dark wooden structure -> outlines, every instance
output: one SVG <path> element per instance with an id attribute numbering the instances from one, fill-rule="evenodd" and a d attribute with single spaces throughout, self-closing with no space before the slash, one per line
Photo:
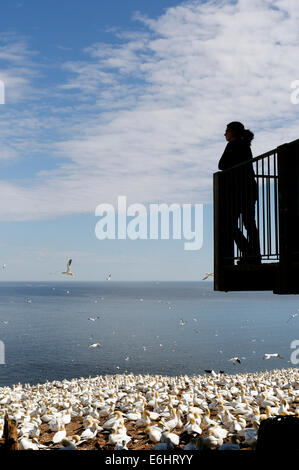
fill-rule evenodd
<path id="1" fill-rule="evenodd" d="M 299 143 L 299 139 L 280 146 L 251 160 L 224 171 L 214 173 L 214 290 L 222 291 L 255 290 L 271 290 L 278 294 L 299 294 Z M 244 256 L 234 241 L 236 220 L 238 220 L 238 233 L 249 239 L 241 217 L 238 213 L 240 205 L 238 201 L 253 197 L 250 187 L 246 182 L 246 176 L 253 168 L 258 190 L 257 192 L 254 217 L 260 245 L 260 256 L 261 262 L 257 262 L 254 256 Z"/>
<path id="2" fill-rule="evenodd" d="M 17 426 L 17 422 L 14 420 L 9 418 L 6 412 L 5 417 L 4 424 L 3 437 L 0 441 L 0 450 L 19 450 L 18 431 Z"/>

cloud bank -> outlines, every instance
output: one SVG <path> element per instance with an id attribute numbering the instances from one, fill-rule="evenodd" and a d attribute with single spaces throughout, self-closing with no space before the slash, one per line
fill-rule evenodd
<path id="1" fill-rule="evenodd" d="M 207 203 L 212 202 L 212 175 L 225 146 L 224 131 L 227 123 L 233 120 L 241 121 L 256 134 L 252 151 L 256 155 L 299 137 L 299 131 L 296 123 L 299 107 L 290 103 L 291 82 L 299 77 L 297 61 L 299 4 L 294 0 L 239 0 L 233 2 L 214 0 L 205 3 L 190 1 L 169 9 L 156 20 L 136 13 L 130 31 L 117 32 L 117 43 L 110 44 L 102 43 L 93 44 L 85 50 L 86 61 L 69 61 L 61 65 L 64 79 L 52 85 L 52 100 L 46 99 L 41 86 L 36 92 L 39 97 L 30 111 L 21 115 L 7 111 L 7 120 L 3 130 L 9 137 L 12 124 L 19 128 L 18 145 L 7 149 L 2 158 L 20 158 L 20 152 L 30 153 L 28 142 L 34 155 L 38 148 L 39 159 L 43 152 L 55 162 L 56 168 L 41 171 L 25 181 L 1 181 L 0 216 L 1 220 L 25 220 L 51 218 L 64 215 L 92 212 L 99 203 L 116 203 L 117 195 L 127 195 L 128 202 Z M 32 65 L 33 53 L 20 48 L 7 50 L 11 66 L 6 71 L 8 77 L 13 75 L 16 64 L 21 64 L 27 72 L 26 78 L 28 87 L 38 65 Z M 0 50 L 0 61 L 4 58 Z"/>

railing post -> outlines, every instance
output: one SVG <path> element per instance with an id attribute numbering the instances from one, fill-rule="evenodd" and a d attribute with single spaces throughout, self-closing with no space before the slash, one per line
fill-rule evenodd
<path id="1" fill-rule="evenodd" d="M 231 232 L 228 228 L 227 211 L 225 209 L 228 202 L 226 198 L 227 193 L 226 189 L 225 180 L 226 175 L 221 172 L 218 172 L 213 175 L 213 185 L 214 225 L 214 290 L 225 290 L 226 285 L 224 271 L 224 266 L 228 264 L 233 264 L 233 241 Z M 230 261 L 224 258 L 231 257 Z"/>
<path id="2" fill-rule="evenodd" d="M 278 160 L 278 181 L 279 203 L 279 237 L 280 251 L 279 274 L 277 290 L 278 293 L 290 293 L 298 291 L 298 281 L 294 277 L 295 272 L 293 272 L 294 262 L 298 261 L 298 251 L 299 235 L 298 231 L 299 209 L 299 193 L 298 189 L 299 165 L 299 142 L 296 141 L 289 144 L 283 144 L 277 148 Z"/>

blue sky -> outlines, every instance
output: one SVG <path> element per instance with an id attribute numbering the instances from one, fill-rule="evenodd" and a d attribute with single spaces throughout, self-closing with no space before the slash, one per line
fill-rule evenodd
<path id="1" fill-rule="evenodd" d="M 0 280 L 59 280 L 69 257 L 73 258 L 73 270 L 78 280 L 103 280 L 110 271 L 116 280 L 200 280 L 205 273 L 213 269 L 212 197 L 212 175 L 225 146 L 224 133 L 226 123 L 237 119 L 254 131 L 253 154 L 257 155 L 278 145 L 298 138 L 298 107 L 290 102 L 291 82 L 299 78 L 297 55 L 299 4 L 291 0 L 222 1 L 112 0 L 108 1 L 54 0 L 2 0 L 0 22 L 0 79 L 5 83 L 6 103 L 0 106 L 1 164 L 0 206 L 1 244 L 1 262 L 7 265 Z M 204 203 L 204 244 L 200 251 L 184 251 L 183 241 L 111 240 L 100 241 L 95 236 L 95 207 L 103 202 L 116 205 L 117 195 L 126 195 L 129 203 Z"/>

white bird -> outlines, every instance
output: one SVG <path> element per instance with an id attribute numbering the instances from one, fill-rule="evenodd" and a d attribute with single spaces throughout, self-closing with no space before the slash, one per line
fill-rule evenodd
<path id="1" fill-rule="evenodd" d="M 145 433 L 147 433 L 150 440 L 154 442 L 160 442 L 162 434 L 162 432 L 160 428 L 154 426 L 152 427 L 146 427 L 145 429 Z"/>
<path id="2" fill-rule="evenodd" d="M 271 358 L 272 357 L 277 357 L 281 359 L 285 358 L 278 353 L 265 353 L 263 359 L 266 359 L 267 360 Z"/>
<path id="3" fill-rule="evenodd" d="M 93 439 L 97 434 L 99 430 L 99 427 L 97 423 L 95 421 L 91 426 L 85 429 L 82 433 L 80 437 L 82 439 Z"/>
<path id="4" fill-rule="evenodd" d="M 94 343 L 90 345 L 89 348 L 94 348 L 101 347 L 101 344 L 99 343 Z"/>
<path id="5" fill-rule="evenodd" d="M 135 422 L 141 419 L 141 413 L 137 412 L 135 412 L 131 411 L 133 412 L 128 412 L 126 415 L 127 420 L 131 421 L 135 421 Z"/>
<path id="6" fill-rule="evenodd" d="M 66 432 L 65 427 L 62 423 L 59 427 L 59 428 L 58 432 L 56 432 L 52 439 L 52 442 L 55 443 L 60 443 L 66 436 Z"/>
<path id="7" fill-rule="evenodd" d="M 41 421 L 45 423 L 48 423 L 54 419 L 54 416 L 50 410 L 47 410 L 47 412 L 41 415 Z"/>
<path id="8" fill-rule="evenodd" d="M 202 278 L 202 280 L 206 280 L 207 278 L 215 276 L 214 275 L 214 273 L 205 273 L 207 274 L 203 277 L 205 278 Z"/>
<path id="9" fill-rule="evenodd" d="M 104 422 L 103 427 L 105 429 L 109 429 L 118 428 L 120 424 L 120 423 L 124 424 L 124 419 L 121 411 L 115 411 L 113 417 Z"/>
<path id="10" fill-rule="evenodd" d="M 277 411 L 277 414 L 282 415 L 286 415 L 290 414 L 289 411 L 289 406 L 286 400 L 284 399 L 283 399 L 279 408 Z"/>
<path id="11" fill-rule="evenodd" d="M 24 435 L 20 440 L 20 449 L 23 450 L 39 450 L 39 449 L 38 445 L 32 442 L 28 437 L 28 435 Z"/>
<path id="12" fill-rule="evenodd" d="M 128 447 L 126 445 L 126 440 L 124 439 L 120 442 L 122 443 L 116 443 L 114 450 L 128 450 Z"/>
<path id="13" fill-rule="evenodd" d="M 161 438 L 161 443 L 165 443 L 170 442 L 172 445 L 177 446 L 179 445 L 180 437 L 176 434 L 169 431 L 171 430 L 167 429 L 163 431 Z"/>
<path id="14" fill-rule="evenodd" d="M 68 410 L 62 413 L 59 419 L 61 420 L 61 422 L 65 425 L 70 423 L 71 421 L 71 411 L 69 408 Z"/>
<path id="15" fill-rule="evenodd" d="M 292 319 L 296 317 L 297 315 L 298 317 L 298 313 L 294 313 L 296 314 L 291 314 L 288 320 L 286 321 L 288 322 Z"/>
<path id="16" fill-rule="evenodd" d="M 110 272 L 106 279 L 107 281 L 111 280 L 111 274 Z"/>
<path id="17" fill-rule="evenodd" d="M 239 436 L 243 437 L 244 439 L 245 444 L 247 444 L 251 447 L 254 447 L 256 443 L 257 439 L 257 434 L 259 426 L 259 424 L 255 421 L 253 421 L 253 427 L 251 428 L 246 428 L 239 432 L 238 435 Z"/>
<path id="18" fill-rule="evenodd" d="M 147 426 L 151 424 L 151 420 L 150 413 L 148 410 L 145 410 L 142 414 L 142 415 L 135 423 L 135 427 L 140 427 Z"/>
<path id="19" fill-rule="evenodd" d="M 162 417 L 161 423 L 169 430 L 167 431 L 173 430 L 176 426 L 178 422 L 177 413 L 176 414 L 176 409 L 173 408 L 171 411 L 172 418 L 169 420 L 165 422 L 163 418 Z"/>
<path id="20" fill-rule="evenodd" d="M 203 370 L 207 373 L 209 373 L 214 377 L 218 376 L 217 375 L 214 370 Z"/>
<path id="21" fill-rule="evenodd" d="M 121 422 L 118 428 L 119 429 L 115 428 L 113 429 L 111 434 L 109 435 L 108 442 L 111 444 L 119 444 L 125 442 L 125 445 L 129 442 L 131 441 L 131 437 L 127 435 L 126 430 L 126 429 L 122 423 Z"/>
<path id="22" fill-rule="evenodd" d="M 6 268 L 6 264 L 3 264 L 2 267 L 2 269 L 5 269 Z"/>
<path id="23" fill-rule="evenodd" d="M 60 418 L 56 418 L 54 417 L 48 424 L 50 431 L 55 432 L 59 431 L 62 423 L 63 422 L 58 419 Z"/>
<path id="24" fill-rule="evenodd" d="M 216 437 L 212 432 L 213 431 L 208 430 L 208 434 L 207 436 L 203 438 L 203 443 L 205 447 L 212 449 L 222 446 L 223 442 L 223 438 L 220 436 Z"/>
<path id="25" fill-rule="evenodd" d="M 25 436 L 31 439 L 37 437 L 39 437 L 40 433 L 40 430 L 38 424 L 30 421 L 29 422 L 25 422 L 19 431 L 19 435 L 23 437 L 24 436 Z"/>
<path id="26" fill-rule="evenodd" d="M 67 271 L 61 273 L 63 274 L 70 275 L 70 276 L 74 276 L 74 275 L 71 271 L 70 267 L 72 262 L 72 258 L 71 260 L 70 258 L 67 264 Z"/>
<path id="27" fill-rule="evenodd" d="M 240 365 L 241 361 L 238 357 L 234 357 L 229 360 L 230 361 L 231 361 L 233 365 L 235 365 L 237 361 Z"/>
<path id="28" fill-rule="evenodd" d="M 202 432 L 202 430 L 198 424 L 197 424 L 195 419 L 191 417 L 189 421 L 186 424 L 183 429 L 183 431 L 187 432 L 189 434 L 198 433 L 196 434 L 201 434 Z"/>
<path id="29" fill-rule="evenodd" d="M 86 430 L 89 426 L 90 428 L 94 422 L 93 416 L 92 418 L 90 415 L 88 415 L 84 417 L 83 422 L 83 426 Z"/>
<path id="30" fill-rule="evenodd" d="M 217 438 L 221 439 L 225 439 L 227 437 L 228 433 L 228 431 L 227 430 L 223 428 L 218 425 L 214 425 L 209 428 L 209 432 L 214 436 Z"/>

